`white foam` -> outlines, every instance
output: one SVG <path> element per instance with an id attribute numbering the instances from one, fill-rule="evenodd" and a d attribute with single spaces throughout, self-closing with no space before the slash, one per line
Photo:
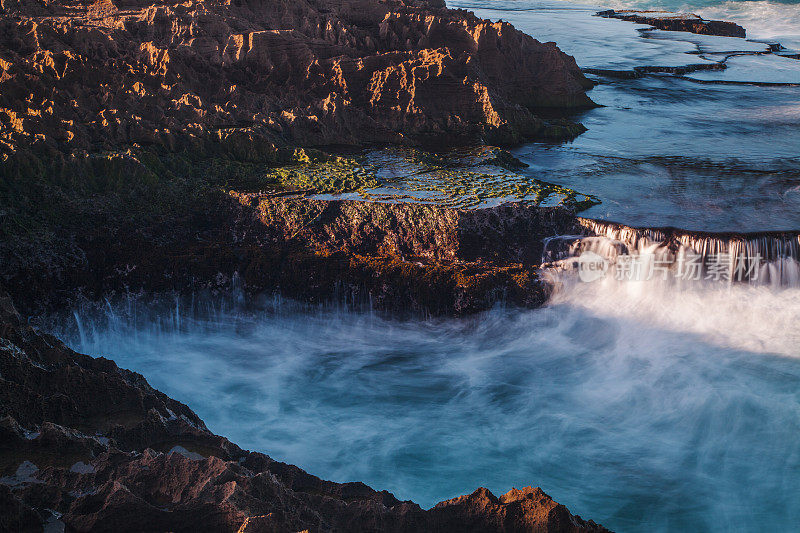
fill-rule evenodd
<path id="1" fill-rule="evenodd" d="M 745 28 L 748 38 L 779 42 L 785 47 L 800 51 L 800 4 L 776 2 L 767 0 L 726 1 L 713 5 L 697 5 L 704 2 L 683 2 L 672 0 L 609 0 L 602 3 L 604 9 L 617 9 L 644 10 L 661 9 L 677 12 L 693 13 L 707 20 L 719 20 L 733 22 Z M 595 5 L 593 0 L 578 0 L 573 3 Z"/>
<path id="2" fill-rule="evenodd" d="M 684 12 L 662 11 L 645 11 L 623 10 L 623 14 L 626 16 L 634 16 L 657 19 L 669 20 L 673 20 L 677 19 L 682 20 L 697 20 L 700 18 L 695 14 Z"/>
<path id="3" fill-rule="evenodd" d="M 800 359 L 800 330 L 796 327 L 800 322 L 800 288 L 788 288 L 781 290 L 740 284 L 698 283 L 691 286 L 663 283 L 659 280 L 619 281 L 612 276 L 608 276 L 597 282 L 591 283 L 574 282 L 557 294 L 552 303 L 584 309 L 599 317 L 612 317 L 672 332 L 678 335 L 695 335 L 704 342 L 724 348 L 746 350 L 754 353 L 777 354 Z"/>

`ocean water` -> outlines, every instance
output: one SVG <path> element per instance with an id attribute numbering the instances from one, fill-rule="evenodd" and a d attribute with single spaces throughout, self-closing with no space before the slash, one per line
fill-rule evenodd
<path id="1" fill-rule="evenodd" d="M 538 485 L 570 510 L 618 531 L 794 531 L 800 516 L 800 287 L 717 283 L 620 282 L 611 278 L 585 284 L 555 271 L 556 292 L 547 306 L 533 311 L 500 307 L 470 318 L 397 320 L 367 311 L 335 306 L 311 308 L 274 298 L 209 297 L 145 304 L 134 299 L 81 308 L 47 321 L 48 328 L 82 352 L 110 357 L 123 367 L 143 373 L 152 385 L 192 407 L 213 430 L 246 448 L 261 451 L 332 481 L 361 481 L 427 507 L 484 485 L 499 495 L 515 486 Z M 678 77 L 667 73 L 630 79 L 592 74 L 598 84 L 590 94 L 602 107 L 574 115 L 590 129 L 569 144 L 534 143 L 513 149 L 531 177 L 596 196 L 603 202 L 583 214 L 640 226 L 671 226 L 710 231 L 800 230 L 800 87 L 781 83 L 795 74 L 800 61 L 764 55 L 730 57 L 729 69 Z M 644 66 L 683 66 L 723 60 L 732 51 L 752 52 L 763 49 L 759 42 L 646 31 L 644 26 L 592 16 L 599 9 L 615 7 L 682 9 L 743 24 L 752 38 L 799 44 L 798 4 L 758 1 L 685 4 L 644 2 L 597 4 L 522 0 L 457 0 L 447 4 L 470 9 L 487 18 L 507 20 L 541 40 L 554 40 L 583 67 L 623 72 Z"/>
<path id="2" fill-rule="evenodd" d="M 777 1 L 769 0 L 727 1 L 712 0 L 708 1 L 685 2 L 680 0 L 672 0 L 664 2 L 645 0 L 631 0 L 611 3 L 612 8 L 655 9 L 662 9 L 695 13 L 708 20 L 723 20 L 737 23 L 747 30 L 749 38 L 769 40 L 779 42 L 788 48 L 800 49 L 800 2 L 795 0 Z"/>
<path id="3" fill-rule="evenodd" d="M 558 2 L 570 5 L 586 5 L 603 9 L 660 10 L 667 11 L 693 13 L 709 20 L 723 20 L 737 23 L 746 29 L 748 38 L 762 39 L 780 42 L 787 48 L 800 49 L 800 3 L 796 0 L 746 0 L 742 1 L 720 0 L 694 0 L 690 1 L 680 0 L 611 0 L 604 2 L 589 0 Z M 484 8 L 519 9 L 521 4 L 525 4 L 528 0 L 451 0 L 447 5 L 451 7 L 466 6 L 468 1 L 470 8 Z"/>
<path id="4" fill-rule="evenodd" d="M 572 511 L 620 531 L 790 531 L 800 518 L 800 337 L 800 289 L 700 284 L 682 289 L 650 283 L 624 283 L 611 279 L 593 283 L 565 283 L 548 306 L 539 310 L 497 309 L 466 319 L 399 321 L 364 312 L 333 308 L 308 310 L 276 299 L 249 306 L 201 298 L 175 306 L 143 306 L 132 301 L 110 305 L 100 314 L 82 310 L 62 321 L 57 331 L 81 352 L 111 357 L 120 365 L 143 373 L 154 387 L 191 406 L 213 430 L 249 449 L 260 450 L 322 477 L 342 482 L 358 480 L 426 506 L 485 486 L 499 495 L 513 487 L 538 485 Z"/>
<path id="5" fill-rule="evenodd" d="M 583 213 L 587 216 L 642 226 L 674 226 L 693 230 L 723 231 L 798 230 L 800 226 L 800 85 L 758 85 L 765 83 L 800 82 L 800 60 L 770 55 L 737 55 L 727 59 L 728 68 L 721 71 L 698 71 L 681 77 L 669 74 L 654 74 L 632 79 L 590 75 L 598 84 L 589 94 L 602 107 L 573 115 L 589 129 L 569 144 L 532 143 L 514 150 L 515 155 L 532 166 L 527 173 L 542 180 L 598 197 L 602 203 Z M 731 52 L 763 50 L 763 44 L 741 39 L 697 35 L 681 32 L 648 32 L 646 26 L 593 16 L 598 10 L 623 7 L 657 9 L 673 7 L 667 4 L 638 2 L 629 4 L 585 4 L 559 1 L 515 0 L 500 1 L 454 0 L 447 5 L 473 10 L 483 18 L 508 21 L 542 41 L 554 41 L 583 68 L 628 72 L 637 67 L 696 65 L 723 61 Z M 800 36 L 800 24 L 783 25 L 797 15 L 798 4 L 774 4 L 775 10 L 787 10 L 775 19 L 775 31 Z M 757 10 L 762 2 L 735 2 Z M 768 30 L 758 29 L 766 39 Z M 720 9 L 730 3 L 716 3 Z"/>

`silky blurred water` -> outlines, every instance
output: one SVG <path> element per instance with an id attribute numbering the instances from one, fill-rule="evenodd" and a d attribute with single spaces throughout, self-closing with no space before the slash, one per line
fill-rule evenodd
<path id="1" fill-rule="evenodd" d="M 800 291 L 725 285 L 679 289 L 612 281 L 565 285 L 546 308 L 535 310 L 497 309 L 469 319 L 400 321 L 343 309 L 307 309 L 277 300 L 246 306 L 217 298 L 175 306 L 143 306 L 134 300 L 110 305 L 99 313 L 81 309 L 52 328 L 78 351 L 113 358 L 120 366 L 142 372 L 156 388 L 191 406 L 213 430 L 240 444 L 338 482 L 359 480 L 425 506 L 485 486 L 500 494 L 514 486 L 539 485 L 571 510 L 619 531 L 789 531 L 800 518 L 800 331 Z"/>
<path id="2" fill-rule="evenodd" d="M 572 511 L 619 531 L 796 531 L 800 509 L 800 289 L 721 284 L 678 287 L 647 283 L 619 283 L 609 279 L 585 284 L 564 281 L 547 307 L 536 310 L 498 308 L 464 320 L 397 320 L 342 307 L 309 308 L 278 299 L 245 302 L 242 297 L 206 297 L 156 304 L 131 299 L 78 309 L 71 315 L 53 317 L 47 327 L 82 352 L 110 357 L 121 366 L 143 373 L 152 385 L 193 408 L 214 431 L 243 446 L 299 466 L 326 479 L 363 482 L 427 506 L 485 485 L 498 495 L 514 486 L 538 485 Z M 535 143 L 514 149 L 531 176 L 597 196 L 604 202 L 584 214 L 631 224 L 709 230 L 800 229 L 800 88 L 698 82 L 666 75 L 626 80 L 597 76 L 591 97 L 604 107 L 575 114 L 590 130 L 567 144 Z M 623 70 L 649 65 L 683 65 L 716 59 L 698 52 L 728 49 L 730 43 L 664 35 L 646 37 L 635 24 L 592 17 L 599 6 L 562 2 L 457 0 L 449 6 L 476 9 L 481 16 L 506 19 L 541 40 L 554 40 L 584 67 Z M 796 5 L 762 2 L 649 3 L 643 0 L 627 6 L 701 9 L 703 15 L 755 22 L 751 36 L 794 38 Z M 747 72 L 767 82 L 776 74 L 768 65 Z"/>

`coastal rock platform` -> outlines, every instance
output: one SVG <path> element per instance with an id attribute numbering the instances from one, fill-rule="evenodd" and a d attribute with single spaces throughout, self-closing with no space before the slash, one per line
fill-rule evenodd
<path id="1" fill-rule="evenodd" d="M 238 193 L 217 194 L 200 211 L 168 227 L 131 227 L 76 236 L 83 256 L 75 267 L 48 271 L 34 262 L 17 264 L 17 271 L 6 273 L 6 287 L 27 315 L 76 303 L 75 296 L 91 300 L 125 294 L 228 290 L 235 279 L 250 293 L 273 293 L 310 303 L 336 301 L 367 303 L 374 308 L 400 314 L 412 313 L 461 315 L 487 309 L 501 301 L 532 308 L 545 302 L 550 286 L 538 276 L 545 236 L 577 231 L 578 221 L 569 209 L 537 207 L 516 203 L 483 209 L 458 209 L 415 203 L 386 203 L 349 200 L 319 200 L 293 195 Z"/>

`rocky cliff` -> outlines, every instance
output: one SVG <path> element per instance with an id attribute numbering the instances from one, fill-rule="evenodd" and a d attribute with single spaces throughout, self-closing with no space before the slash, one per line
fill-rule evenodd
<path id="1" fill-rule="evenodd" d="M 111 360 L 76 354 L 52 337 L 38 333 L 20 319 L 8 297 L 0 291 L 0 531 L 96 531 L 202 531 L 251 533 L 311 531 L 472 532 L 603 532 L 606 528 L 573 515 L 538 488 L 513 489 L 499 498 L 482 487 L 471 494 L 442 502 L 427 511 L 412 502 L 400 501 L 387 491 L 376 491 L 361 483 L 332 483 L 261 454 L 245 451 L 223 438 L 212 434 L 188 407 L 151 388 L 141 375 L 118 368 Z"/>
<path id="2" fill-rule="evenodd" d="M 591 106 L 585 91 L 590 85 L 573 60 L 551 43 L 541 43 L 504 23 L 489 23 L 464 11 L 446 10 L 441 2 L 416 0 L 266 0 L 193 0 L 188 2 L 33 0 L 0 0 L 0 275 L 8 280 L 23 262 L 31 273 L 61 276 L 65 270 L 83 269 L 91 249 L 81 246 L 96 232 L 123 235 L 132 227 L 163 234 L 204 212 L 208 192 L 259 180 L 275 165 L 296 164 L 299 145 L 434 144 L 519 141 L 531 137 L 567 139 L 583 131 L 582 126 L 560 119 L 542 119 L 537 115 L 539 108 Z"/>
<path id="3" fill-rule="evenodd" d="M 581 131 L 575 125 L 553 128 L 535 114 L 535 108 L 591 106 L 585 90 L 591 86 L 572 59 L 551 43 L 541 43 L 504 23 L 490 23 L 464 11 L 447 10 L 439 1 L 409 0 L 235 0 L 145 1 L 1 0 L 0 5 L 0 153 L 4 161 L 23 148 L 68 158 L 136 147 L 156 147 L 171 152 L 223 149 L 238 160 L 269 160 L 278 145 L 336 145 L 369 143 L 512 142 L 540 135 L 568 138 Z"/>

